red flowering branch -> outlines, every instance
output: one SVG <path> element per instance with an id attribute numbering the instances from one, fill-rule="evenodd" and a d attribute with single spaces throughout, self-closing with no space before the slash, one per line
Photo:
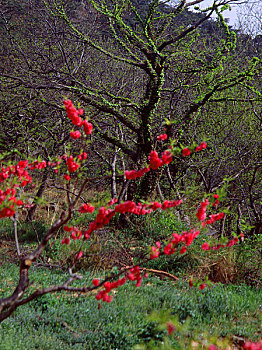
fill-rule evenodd
<path id="1" fill-rule="evenodd" d="M 82 240 L 82 244 L 89 239 L 94 231 L 107 225 L 116 214 L 130 213 L 136 215 L 146 215 L 158 210 L 164 210 L 179 206 L 183 200 L 166 200 L 161 203 L 157 201 L 149 203 L 136 203 L 130 200 L 119 204 L 116 199 L 97 209 L 97 214 L 95 218 L 89 225 L 88 229 L 84 231 L 75 226 L 69 224 L 70 219 L 85 188 L 88 178 L 83 181 L 73 201 L 70 197 L 70 188 L 71 176 L 75 173 L 81 171 L 82 166 L 87 157 L 87 153 L 83 151 L 76 156 L 66 154 L 53 161 L 30 160 L 22 160 L 15 164 L 4 166 L 0 169 L 0 218 L 13 216 L 20 207 L 28 208 L 34 204 L 17 197 L 19 190 L 32 183 L 31 172 L 49 167 L 64 181 L 68 205 L 67 210 L 63 211 L 44 237 L 42 241 L 34 251 L 20 257 L 20 278 L 16 288 L 10 296 L 0 299 L 0 322 L 10 315 L 20 306 L 42 295 L 57 291 L 74 291 L 86 293 L 97 289 L 96 300 L 110 303 L 113 299 L 112 291 L 129 281 L 134 281 L 137 288 L 141 286 L 143 278 L 147 278 L 147 271 L 140 266 L 152 259 L 156 259 L 162 256 L 168 256 L 178 252 L 184 254 L 201 232 L 195 228 L 180 234 L 174 232 L 167 242 L 157 242 L 149 248 L 149 254 L 141 260 L 139 265 L 129 266 L 100 281 L 96 278 L 92 282 L 92 286 L 75 287 L 69 286 L 73 281 L 82 277 L 74 274 L 69 270 L 69 277 L 64 284 L 43 289 L 39 289 L 27 296 L 24 295 L 30 284 L 28 272 L 33 263 L 37 260 L 49 242 L 62 227 L 68 235 L 62 239 L 61 244 L 70 244 L 71 240 Z M 70 131 L 71 138 L 76 141 L 81 138 L 87 138 L 92 132 L 92 124 L 82 118 L 84 111 L 74 107 L 72 101 L 65 99 L 64 104 L 67 114 L 73 125 L 81 130 Z M 174 151 L 172 147 L 159 154 L 153 149 L 148 156 L 149 165 L 141 170 L 131 170 L 125 172 L 126 178 L 131 179 L 141 178 L 147 171 L 155 170 L 172 162 Z M 196 215 L 202 227 L 213 223 L 223 218 L 223 213 L 210 214 L 208 220 L 206 212 L 210 203 L 206 198 L 200 205 Z M 206 148 L 206 143 L 202 142 L 199 146 L 179 149 L 180 157 L 188 157 L 191 153 L 200 151 Z M 95 212 L 95 207 L 88 203 L 82 203 L 78 209 L 79 214 Z M 219 204 L 218 195 L 214 195 L 212 208 L 216 208 Z M 161 134 L 156 139 L 161 142 L 167 140 L 167 134 Z M 237 237 L 224 246 L 229 247 L 239 242 Z M 211 250 L 209 244 L 204 242 L 202 249 Z M 83 253 L 80 248 L 77 254 L 77 259 L 81 259 Z M 202 284 L 198 287 L 202 289 L 206 286 Z M 221 248 L 212 246 L 212 250 Z M 85 133 L 80 133 L 82 128 Z M 64 172 L 65 167 L 68 173 Z"/>

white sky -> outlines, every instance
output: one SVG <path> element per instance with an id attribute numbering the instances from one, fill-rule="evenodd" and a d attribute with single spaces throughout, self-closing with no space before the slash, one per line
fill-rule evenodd
<path id="1" fill-rule="evenodd" d="M 232 8 L 230 12 L 230 10 L 226 10 L 223 12 L 224 18 L 229 18 L 229 24 L 232 25 L 236 24 L 237 22 L 237 13 L 239 9 L 239 7 L 235 5 L 232 5 Z M 213 2 L 213 0 L 205 0 L 201 3 L 197 5 L 202 9 L 203 9 L 207 7 L 212 6 Z"/>

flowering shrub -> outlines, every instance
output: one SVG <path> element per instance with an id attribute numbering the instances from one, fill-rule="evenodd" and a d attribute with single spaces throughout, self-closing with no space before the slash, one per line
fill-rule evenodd
<path id="1" fill-rule="evenodd" d="M 6 318 L 19 306 L 37 297 L 51 292 L 65 290 L 82 292 L 86 293 L 98 288 L 96 295 L 96 300 L 110 303 L 113 299 L 112 291 L 129 281 L 134 281 L 136 287 L 141 286 L 143 279 L 147 277 L 139 265 L 129 266 L 101 281 L 94 279 L 91 286 L 77 287 L 70 286 L 73 280 L 81 278 L 77 275 L 73 275 L 70 269 L 68 281 L 61 285 L 35 291 L 28 296 L 24 295 L 29 286 L 29 280 L 28 271 L 33 262 L 37 260 L 48 242 L 62 226 L 67 236 L 62 239 L 61 244 L 69 245 L 72 240 L 83 240 L 83 243 L 88 240 L 94 231 L 107 225 L 114 216 L 118 213 L 122 214 L 127 213 L 138 215 L 146 215 L 158 210 L 165 210 L 176 207 L 182 204 L 182 200 L 166 200 L 161 203 L 156 201 L 147 203 L 136 203 L 130 200 L 119 204 L 115 198 L 105 205 L 97 209 L 97 214 L 95 218 L 89 225 L 88 229 L 84 231 L 70 224 L 72 213 L 76 208 L 79 199 L 84 189 L 87 180 L 84 180 L 74 200 L 67 196 L 67 211 L 62 212 L 59 219 L 53 224 L 42 241 L 36 249 L 20 259 L 20 279 L 16 291 L 9 297 L 0 300 L 0 321 Z M 2 188 L 0 192 L 0 217 L 12 217 L 20 207 L 30 207 L 32 203 L 18 198 L 20 189 L 32 183 L 32 178 L 28 171 L 40 170 L 50 166 L 60 179 L 66 182 L 65 191 L 67 192 L 72 180 L 71 176 L 80 171 L 83 164 L 87 157 L 87 153 L 83 151 L 76 156 L 66 154 L 51 162 L 22 160 L 17 163 L 2 166 L 0 174 L 0 183 Z M 181 233 L 173 232 L 167 242 L 157 242 L 149 248 L 149 254 L 141 263 L 167 255 L 171 255 L 175 253 L 184 254 L 198 236 L 201 228 L 211 224 L 223 218 L 223 212 L 211 214 L 207 220 L 207 209 L 214 210 L 219 204 L 218 195 L 214 195 L 212 200 L 206 199 L 200 203 L 196 216 L 199 221 L 199 227 Z M 208 146 L 204 142 L 197 146 L 173 149 L 171 146 L 159 156 L 157 151 L 152 150 L 148 157 L 149 165 L 140 170 L 126 170 L 125 175 L 128 180 L 133 180 L 141 177 L 147 172 L 156 170 L 172 162 L 174 154 L 184 158 L 195 152 L 201 151 Z M 83 110 L 75 108 L 71 100 L 65 100 L 64 104 L 68 117 L 76 127 L 85 129 L 83 135 L 80 130 L 70 131 L 71 138 L 75 140 L 88 137 L 92 132 L 94 126 L 86 119 L 82 120 Z M 203 250 L 217 249 L 231 246 L 239 242 L 237 237 L 223 245 L 210 247 L 207 242 L 202 245 Z M 78 213 L 93 213 L 96 208 L 87 202 L 78 207 Z M 167 140 L 166 134 L 162 134 L 157 138 L 160 142 Z M 81 259 L 83 253 L 81 249 L 76 254 L 77 259 Z M 197 286 L 202 290 L 206 287 L 205 283 L 201 283 Z M 195 285 L 190 280 L 190 286 Z"/>

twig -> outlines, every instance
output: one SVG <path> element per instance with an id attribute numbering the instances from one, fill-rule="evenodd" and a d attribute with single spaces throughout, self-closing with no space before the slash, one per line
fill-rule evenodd
<path id="1" fill-rule="evenodd" d="M 19 258 L 21 254 L 19 244 L 18 238 L 17 223 L 17 213 L 15 213 L 13 217 L 11 217 L 12 222 L 13 220 L 14 227 L 14 231 L 15 241 L 17 253 L 17 254 Z"/>

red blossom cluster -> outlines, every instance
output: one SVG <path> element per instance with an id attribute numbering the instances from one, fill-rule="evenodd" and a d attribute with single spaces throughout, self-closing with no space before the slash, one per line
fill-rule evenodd
<path id="1" fill-rule="evenodd" d="M 76 140 L 77 139 L 81 137 L 81 132 L 78 130 L 70 132 L 70 136 L 71 138 Z"/>
<path id="2" fill-rule="evenodd" d="M 180 200 L 172 200 L 174 201 L 169 200 L 165 200 L 162 205 L 161 207 L 162 209 L 163 210 L 174 207 L 176 207 L 182 203 L 184 201 Z M 156 202 L 152 204 L 154 205 L 152 206 L 154 206 Z"/>
<path id="3" fill-rule="evenodd" d="M 200 203 L 200 208 L 198 210 L 196 215 L 199 221 L 204 221 L 206 218 L 206 214 L 207 206 L 211 203 L 209 203 L 208 199 L 205 199 L 205 201 Z"/>
<path id="4" fill-rule="evenodd" d="M 87 203 L 85 203 L 79 208 L 79 212 L 82 213 L 93 213 L 95 209 L 95 207 Z"/>
<path id="5" fill-rule="evenodd" d="M 122 214 L 126 213 L 130 213 L 138 215 L 142 215 L 149 214 L 153 211 L 160 209 L 164 210 L 168 208 L 176 207 L 182 203 L 182 200 L 177 200 L 169 201 L 165 200 L 162 204 L 158 202 L 154 202 L 149 204 L 143 204 L 139 203 L 137 204 L 132 201 L 127 201 L 123 203 L 117 204 L 114 209 L 103 207 L 100 208 L 97 215 L 95 220 L 90 223 L 88 230 L 83 233 L 85 239 L 89 239 L 92 232 L 107 225 L 111 219 L 117 212 Z M 85 203 L 78 209 L 80 213 L 92 213 L 96 209 L 88 203 Z M 117 199 L 113 199 L 107 204 L 110 206 L 116 204 Z M 70 232 L 74 228 L 66 226 L 64 226 L 65 231 Z M 70 244 L 70 240 L 66 239 L 61 240 L 63 244 Z"/>
<path id="6" fill-rule="evenodd" d="M 142 177 L 143 175 L 151 170 L 155 170 L 164 165 L 167 164 L 171 163 L 173 161 L 172 154 L 169 150 L 165 150 L 167 151 L 162 152 L 161 157 L 160 159 L 157 151 L 151 151 L 149 156 L 148 157 L 149 162 L 149 166 L 137 171 L 134 170 L 126 171 L 125 172 L 126 179 L 134 179 Z"/>
<path id="7" fill-rule="evenodd" d="M 69 245 L 70 244 L 70 240 L 67 236 L 66 238 L 62 239 L 61 244 L 64 244 Z"/>
<path id="8" fill-rule="evenodd" d="M 35 160 L 35 161 L 28 165 L 29 170 L 31 170 L 38 169 L 38 170 L 46 168 L 47 165 L 46 161 L 41 161 Z M 49 165 L 50 165 L 52 164 L 47 164 Z"/>
<path id="9" fill-rule="evenodd" d="M 5 168 L 6 167 L 2 167 L 1 169 L 0 176 L 0 183 L 6 181 L 11 175 L 16 176 L 17 176 L 21 186 L 23 187 L 29 183 L 33 182 L 32 181 L 32 179 L 27 170 L 24 169 L 28 166 L 28 161 L 19 161 L 17 165 L 16 166 L 12 165 L 9 166 Z"/>
<path id="10" fill-rule="evenodd" d="M 76 157 L 81 161 L 87 159 L 87 153 L 85 152 L 81 152 L 83 153 L 81 153 Z"/>
<path id="11" fill-rule="evenodd" d="M 118 201 L 118 199 L 116 198 L 114 198 L 110 200 L 107 204 L 109 206 L 111 206 L 117 203 Z"/>
<path id="12" fill-rule="evenodd" d="M 234 237 L 234 238 L 230 240 L 225 244 L 220 244 L 212 246 L 211 246 L 206 242 L 202 244 L 201 248 L 206 251 L 211 250 L 218 250 L 222 248 L 229 247 L 233 246 L 239 243 L 239 239 L 236 237 Z"/>
<path id="13" fill-rule="evenodd" d="M 166 200 L 162 204 L 158 202 L 157 201 L 149 204 L 142 204 L 140 203 L 136 204 L 136 203 L 132 201 L 128 201 L 120 204 L 115 207 L 115 211 L 119 213 L 128 213 L 126 212 L 132 213 L 138 215 L 142 215 L 149 214 L 153 211 L 160 209 L 164 210 L 168 208 L 176 207 L 182 203 L 182 200 L 176 200 L 170 201 L 172 200 Z"/>
<path id="14" fill-rule="evenodd" d="M 133 180 L 137 178 L 141 178 L 144 174 L 151 170 L 156 170 L 160 167 L 167 164 L 171 163 L 173 161 L 173 157 L 171 151 L 169 150 L 165 150 L 161 155 L 161 159 L 159 156 L 157 151 L 152 150 L 149 156 L 148 157 L 149 163 L 149 167 L 146 167 L 137 171 L 135 170 L 129 170 L 125 171 L 125 175 L 127 180 L 131 179 Z M 206 148 L 207 144 L 203 141 L 200 145 L 195 148 L 195 152 L 200 151 Z M 182 151 L 182 155 L 183 157 L 188 156 L 192 153 L 191 152 L 189 148 L 184 148 Z M 162 134 L 157 137 L 157 140 L 163 141 L 167 139 L 167 135 L 166 134 Z M 218 200 L 217 202 L 216 206 L 218 204 Z"/>
<path id="15" fill-rule="evenodd" d="M 139 266 L 135 266 L 128 271 L 124 277 L 112 282 L 108 281 L 107 281 L 102 285 L 104 289 L 101 290 L 97 293 L 96 298 L 99 302 L 101 300 L 109 303 L 113 300 L 113 296 L 108 294 L 113 290 L 125 284 L 127 280 L 134 281 L 136 281 L 136 287 L 140 287 L 142 282 L 142 277 L 148 278 L 146 273 L 142 276 L 141 271 Z M 93 279 L 92 284 L 96 287 L 98 287 L 100 283 L 99 279 Z M 99 309 L 101 307 L 100 303 L 99 305 Z"/>
<path id="16" fill-rule="evenodd" d="M 0 218 L 7 217 L 12 217 L 15 213 L 16 207 L 24 204 L 22 200 L 16 198 L 17 187 L 24 187 L 28 184 L 32 182 L 32 178 L 25 169 L 28 165 L 28 160 L 23 160 L 19 161 L 17 165 L 12 165 L 5 167 L 1 167 L 0 178 L 0 183 L 3 183 L 9 181 L 8 187 L 4 190 L 0 188 Z"/>
<path id="17" fill-rule="evenodd" d="M 141 169 L 137 171 L 133 170 L 127 171 L 129 170 L 125 171 L 125 176 L 127 180 L 132 179 L 134 179 L 142 177 L 146 172 L 150 171 L 150 169 L 148 166 L 147 168 Z"/>
<path id="18" fill-rule="evenodd" d="M 156 241 L 156 246 L 152 246 L 151 248 L 151 252 L 150 257 L 151 260 L 156 259 L 160 256 L 161 243 L 158 241 L 157 243 Z"/>
<path id="19" fill-rule="evenodd" d="M 262 340 L 256 343 L 254 342 L 245 342 L 243 346 L 243 349 L 250 350 L 262 350 Z M 217 349 L 219 348 L 214 345 L 210 345 L 208 349 L 209 350 L 219 350 Z"/>
<path id="20" fill-rule="evenodd" d="M 222 211 L 221 213 L 213 214 L 209 216 L 211 218 L 207 220 L 206 219 L 205 224 L 211 224 L 222 219 L 224 217 L 224 213 Z"/>
<path id="21" fill-rule="evenodd" d="M 162 153 L 161 158 L 159 158 L 158 152 L 154 151 L 151 151 L 149 157 L 148 155 L 149 165 L 152 170 L 155 170 L 164 165 L 167 164 L 171 163 L 173 161 L 172 154 L 169 150 L 167 150 Z"/>
<path id="22" fill-rule="evenodd" d="M 82 238 L 82 234 L 83 234 L 81 230 L 80 231 L 77 227 L 69 226 L 64 226 L 64 230 L 71 233 L 71 237 L 74 240 L 78 240 Z M 65 244 L 68 245 L 70 244 L 70 239 L 69 237 L 65 237 L 67 238 L 62 239 L 61 244 Z M 78 253 L 78 259 L 80 259 L 83 253 L 81 252 L 80 256 Z"/>
<path id="23" fill-rule="evenodd" d="M 118 213 L 126 213 L 128 212 L 133 214 L 140 215 L 150 214 L 152 211 L 153 210 L 147 209 L 147 204 L 143 205 L 140 203 L 136 204 L 136 203 L 132 201 L 128 201 L 118 205 L 115 207 L 115 211 Z"/>
<path id="24" fill-rule="evenodd" d="M 170 335 L 174 332 L 175 328 L 174 324 L 170 321 L 168 322 L 167 323 L 167 329 L 168 335 Z"/>
<path id="25" fill-rule="evenodd" d="M 202 225 L 204 228 L 206 224 L 212 224 L 217 221 L 221 220 L 224 216 L 224 214 L 223 212 L 215 214 L 210 215 L 208 220 L 205 221 L 206 217 L 206 213 L 207 207 L 210 203 L 207 198 L 205 201 L 201 203 L 196 215 L 199 221 L 202 221 Z M 212 205 L 213 207 L 217 207 L 219 203 L 219 195 L 215 194 L 214 193 L 213 197 L 215 200 L 213 204 Z"/>
<path id="26" fill-rule="evenodd" d="M 262 340 L 256 343 L 254 342 L 246 342 L 243 347 L 244 349 L 251 350 L 262 350 Z"/>
<path id="27" fill-rule="evenodd" d="M 97 296 L 96 294 L 96 298 L 98 301 L 102 300 L 102 301 L 110 303 L 113 299 L 113 296 L 111 295 L 107 295 L 113 290 L 111 289 L 115 289 L 120 286 L 121 286 L 126 282 L 126 278 L 124 276 L 123 278 L 116 280 L 118 281 L 110 282 L 108 281 L 103 284 L 104 289 L 98 292 Z M 93 280 L 93 284 L 96 286 L 99 281 L 100 280 Z"/>
<path id="28" fill-rule="evenodd" d="M 66 181 L 70 181 L 71 179 L 70 175 L 66 174 L 64 174 L 64 178 Z"/>
<path id="29" fill-rule="evenodd" d="M 202 151 L 200 150 L 206 149 L 207 145 L 205 142 L 202 142 L 200 145 L 195 148 L 195 152 Z"/>
<path id="30" fill-rule="evenodd" d="M 136 287 L 140 287 L 142 282 L 142 277 L 140 271 L 140 267 L 138 266 L 136 266 L 129 270 L 129 271 L 126 276 L 127 279 L 131 281 L 136 281 Z M 146 279 L 147 275 L 147 274 L 145 274 L 144 276 Z"/>
<path id="31" fill-rule="evenodd" d="M 189 148 L 184 148 L 182 151 L 183 158 L 184 157 L 188 156 L 192 153 L 191 152 Z"/>
<path id="32" fill-rule="evenodd" d="M 215 200 L 213 204 L 212 205 L 213 207 L 217 207 L 219 205 L 219 201 L 218 198 L 219 200 L 219 195 L 218 194 L 214 194 L 213 197 Z"/>
<path id="33" fill-rule="evenodd" d="M 80 115 L 83 115 L 84 112 L 83 109 L 81 109 L 77 110 L 74 106 L 71 100 L 68 99 L 63 101 L 67 114 L 68 118 L 72 121 L 73 124 L 80 127 L 83 125 L 83 121 Z"/>
<path id="34" fill-rule="evenodd" d="M 180 243 L 186 244 L 180 249 L 180 254 L 184 254 L 187 250 L 187 246 L 190 246 L 193 242 L 194 239 L 199 235 L 200 231 L 196 231 L 192 229 L 193 230 L 187 231 L 183 231 L 181 235 L 173 232 L 172 237 L 173 237 L 164 248 L 162 254 L 167 255 L 171 255 L 175 253 L 175 249 L 178 245 Z M 159 241 L 155 243 L 156 245 L 151 247 L 150 259 L 154 259 L 158 258 L 161 254 L 161 244 Z"/>
<path id="35" fill-rule="evenodd" d="M 63 101 L 67 114 L 68 118 L 72 121 L 73 124 L 79 127 L 83 126 L 85 134 L 87 135 L 91 135 L 94 126 L 85 119 L 84 121 L 80 116 L 84 113 L 83 109 L 79 109 L 77 110 L 74 106 L 71 100 L 68 99 Z M 75 139 L 75 140 L 81 137 L 81 133 L 78 129 L 77 131 L 74 131 L 70 132 L 70 134 L 71 138 Z"/>
<path id="36" fill-rule="evenodd" d="M 196 146 L 194 150 L 192 150 L 192 147 L 191 150 L 187 147 L 183 149 L 182 150 L 182 156 L 184 157 L 188 156 L 193 152 L 191 151 L 194 151 L 197 152 L 202 150 L 206 148 L 207 146 L 208 145 L 204 142 L 203 142 L 198 146 Z"/>
<path id="37" fill-rule="evenodd" d="M 178 233 L 173 233 L 172 236 L 173 237 L 165 247 L 164 246 L 163 253 L 166 255 L 171 255 L 175 253 L 175 249 L 178 245 L 180 243 L 186 244 L 180 249 L 180 254 L 184 254 L 187 250 L 187 246 L 190 246 L 193 242 L 195 238 L 199 235 L 200 231 L 191 229 L 190 231 L 183 231 L 181 235 L 177 234 Z"/>
<path id="38" fill-rule="evenodd" d="M 105 207 L 101 207 L 99 210 L 95 220 L 90 223 L 88 230 L 84 232 L 84 235 L 85 239 L 89 239 L 90 236 L 92 232 L 98 229 L 103 227 L 108 224 L 111 219 L 115 214 L 115 211 L 112 209 L 106 209 Z"/>
<path id="39" fill-rule="evenodd" d="M 84 120 L 83 125 L 84 127 L 84 131 L 86 135 L 90 135 L 91 134 L 93 129 L 93 125 L 86 120 Z"/>
<path id="40" fill-rule="evenodd" d="M 69 173 L 73 173 L 73 172 L 77 171 L 77 170 L 79 167 L 80 166 L 79 163 L 78 163 L 74 160 L 73 156 L 69 156 L 67 159 L 66 164 L 68 168 Z"/>
<path id="41" fill-rule="evenodd" d="M 168 134 L 160 134 L 162 135 L 158 135 L 157 138 L 158 141 L 162 141 L 166 140 L 168 136 L 166 135 Z"/>
<path id="42" fill-rule="evenodd" d="M 71 154 L 70 156 L 65 155 L 61 158 L 64 159 L 66 161 L 67 169 L 68 167 L 68 172 L 71 173 L 75 172 L 79 169 L 80 165 L 79 161 L 80 162 L 81 162 L 86 159 L 87 159 L 87 154 L 86 152 L 82 152 L 74 158 Z M 70 181 L 71 177 L 69 174 L 64 174 L 64 179 L 68 181 Z M 59 164 L 59 163 L 60 162 L 56 163 Z"/>

